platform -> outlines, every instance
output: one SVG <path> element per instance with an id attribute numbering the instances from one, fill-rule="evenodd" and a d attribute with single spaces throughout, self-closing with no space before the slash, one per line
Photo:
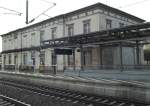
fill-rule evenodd
<path id="1" fill-rule="evenodd" d="M 147 82 L 134 81 L 127 81 L 116 79 L 104 79 L 104 77 L 98 80 L 93 78 L 88 77 L 85 78 L 76 76 L 72 77 L 73 76 L 59 75 L 55 76 L 49 75 L 45 75 L 37 73 L 33 74 L 26 73 L 12 72 L 1 71 L 0 74 L 0 78 L 2 79 L 17 80 L 15 81 L 29 82 L 41 85 L 44 85 L 57 88 L 68 89 L 75 91 L 79 91 L 85 93 L 91 94 L 104 96 L 108 96 L 125 99 L 129 99 L 137 101 L 137 100 L 142 102 L 149 103 L 150 103 L 150 84 L 147 80 Z M 106 74 L 108 74 L 108 72 L 101 74 L 101 76 L 102 76 Z M 134 77 L 135 73 L 130 73 L 130 77 L 132 74 Z M 117 75 L 121 75 L 120 74 L 116 72 L 117 73 L 113 76 Z M 146 73 L 143 72 L 143 78 Z M 127 72 L 125 75 L 128 76 Z M 147 73 L 147 77 L 149 76 Z M 81 74 L 82 76 L 82 73 Z"/>
<path id="2" fill-rule="evenodd" d="M 142 70 L 142 71 L 137 70 L 139 71 L 133 70 L 129 71 L 128 69 L 128 71 L 112 70 L 87 70 L 83 71 L 77 70 L 79 71 L 75 70 L 76 71 L 70 70 L 66 70 L 64 73 L 65 76 L 75 77 L 79 77 L 87 79 L 90 78 L 98 80 L 104 79 L 113 80 L 118 80 L 129 81 L 133 82 L 131 81 L 136 81 L 146 83 L 150 83 L 150 70 L 144 70 L 146 71 Z"/>

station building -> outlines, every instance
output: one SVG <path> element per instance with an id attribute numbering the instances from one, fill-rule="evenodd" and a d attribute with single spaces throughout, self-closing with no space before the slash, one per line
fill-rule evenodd
<path id="1" fill-rule="evenodd" d="M 62 70 L 74 65 L 76 66 L 76 69 L 79 69 L 81 65 L 81 58 L 83 58 L 83 63 L 85 67 L 93 66 L 106 65 L 120 65 L 120 58 L 122 58 L 122 65 L 133 65 L 137 64 L 136 47 L 127 45 L 125 44 L 130 42 L 124 42 L 122 50 L 122 57 L 120 57 L 120 52 L 119 45 L 112 45 L 114 46 L 109 45 L 105 46 L 99 45 L 83 45 L 83 55 L 81 55 L 79 48 L 75 48 L 74 53 L 75 56 L 71 55 L 54 55 L 54 47 L 44 49 L 40 49 L 40 47 L 43 44 L 42 41 L 59 38 L 66 37 L 74 36 L 82 34 L 84 37 L 88 33 L 122 27 L 135 24 L 143 23 L 144 20 L 132 15 L 122 11 L 106 5 L 101 3 L 96 3 L 96 4 L 76 10 L 72 12 L 60 15 L 43 21 L 29 26 L 12 31 L 5 34 L 1 35 L 2 39 L 2 67 L 6 69 L 6 66 L 13 66 L 17 67 L 22 66 L 34 66 L 38 70 L 40 65 L 47 66 L 57 65 L 57 70 Z M 142 47 L 140 47 L 139 58 L 141 65 L 144 60 L 143 51 Z M 39 47 L 39 49 L 34 49 Z"/>

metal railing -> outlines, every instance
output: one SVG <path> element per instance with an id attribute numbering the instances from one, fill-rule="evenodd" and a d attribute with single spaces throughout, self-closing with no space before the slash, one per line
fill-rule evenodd
<path id="1" fill-rule="evenodd" d="M 122 65 L 124 66 L 118 65 L 95 65 L 83 66 L 83 68 L 80 67 L 82 66 L 65 66 L 65 67 L 61 65 L 50 65 L 52 66 L 41 65 L 38 67 L 35 68 L 39 68 L 38 69 L 34 69 L 35 67 L 33 66 L 19 66 L 17 71 L 17 68 L 18 67 L 14 68 L 16 66 L 10 65 L 11 66 L 7 65 L 6 64 L 5 68 L 8 69 L 3 71 L 16 72 L 34 74 L 52 75 L 62 76 L 66 77 L 77 78 L 92 79 L 98 80 L 105 79 L 111 79 L 122 80 L 129 81 L 127 80 L 136 81 L 150 81 L 150 65 Z M 16 70 L 12 70 L 15 69 L 16 69 Z M 11 70 L 8 70 L 9 69 Z M 82 69 L 84 70 L 81 70 Z"/>
<path id="2" fill-rule="evenodd" d="M 84 70 L 81 70 L 81 67 L 81 66 L 77 66 L 76 64 L 76 66 L 70 65 L 66 66 L 58 65 L 42 65 L 36 66 L 36 69 L 35 66 L 29 65 L 31 66 L 27 65 L 4 65 L 3 69 L 6 70 L 11 71 L 15 71 L 17 70 L 21 72 L 35 72 L 44 73 L 57 74 L 57 72 L 65 72 L 67 70 L 81 71 L 95 70 L 99 71 L 103 70 L 110 71 L 108 70 L 112 71 L 110 70 L 123 71 L 139 71 L 143 70 L 146 71 L 150 71 L 150 65 L 86 65 L 82 66 L 83 67 L 82 69 Z M 60 67 L 62 68 L 59 68 Z"/>
<path id="3" fill-rule="evenodd" d="M 14 65 L 4 65 L 4 70 L 15 70 L 16 68 L 16 66 Z"/>
<path id="4" fill-rule="evenodd" d="M 47 73 L 56 75 L 58 68 L 57 70 L 57 65 L 46 66 L 44 65 L 40 65 L 39 68 L 39 73 Z"/>
<path id="5" fill-rule="evenodd" d="M 118 70 L 125 71 L 140 70 L 150 70 L 150 65 L 86 65 L 82 66 L 83 68 L 83 70 Z M 67 71 L 68 70 L 71 70 L 76 69 L 77 70 L 81 69 L 81 66 L 74 66 L 76 67 L 72 66 L 66 66 Z"/>
<path id="6" fill-rule="evenodd" d="M 34 66 L 24 65 L 20 65 L 18 69 L 20 72 L 34 72 Z"/>

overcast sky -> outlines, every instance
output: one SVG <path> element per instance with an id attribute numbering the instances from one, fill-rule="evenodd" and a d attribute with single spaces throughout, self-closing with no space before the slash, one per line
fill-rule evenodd
<path id="1" fill-rule="evenodd" d="M 51 6 L 52 6 L 52 3 L 47 3 L 50 2 L 56 3 L 56 6 L 52 8 L 47 12 L 46 13 L 47 15 L 52 17 L 69 12 L 80 8 L 84 7 L 100 2 L 121 10 L 129 13 L 143 19 L 147 21 L 150 21 L 150 13 L 149 15 L 150 7 L 150 0 L 29 0 L 29 20 L 30 20 L 36 17 L 45 10 Z M 0 0 L 0 7 L 4 7 L 7 8 L 23 13 L 21 16 L 17 15 L 12 15 L 16 13 L 15 12 L 9 11 L 2 8 L 0 8 L 0 34 L 3 34 L 16 29 L 19 28 L 26 26 L 25 21 L 25 6 L 26 0 Z M 32 24 L 49 18 L 49 17 L 42 15 L 33 22 Z M 0 40 L 0 52 L 1 50 L 1 38 Z M 12 13 L 11 15 L 9 14 L 3 14 L 6 13 Z"/>

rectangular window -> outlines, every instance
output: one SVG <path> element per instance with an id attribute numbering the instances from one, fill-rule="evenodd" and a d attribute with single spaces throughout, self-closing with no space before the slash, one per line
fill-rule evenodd
<path id="1" fill-rule="evenodd" d="M 57 28 L 55 27 L 56 28 L 51 28 L 51 31 L 52 39 L 58 38 L 56 37 L 57 35 Z"/>
<path id="2" fill-rule="evenodd" d="M 119 27 L 124 27 L 124 23 L 119 23 Z"/>
<path id="3" fill-rule="evenodd" d="M 9 41 L 11 41 L 11 38 L 9 38 Z"/>
<path id="4" fill-rule="evenodd" d="M 112 27 L 112 20 L 108 19 L 106 19 L 106 29 L 111 29 Z"/>
<path id="5" fill-rule="evenodd" d="M 69 24 L 68 27 L 68 36 L 73 36 L 74 34 L 74 24 Z"/>
<path id="6" fill-rule="evenodd" d="M 73 56 L 74 55 L 68 55 L 68 64 L 69 66 L 73 66 L 74 65 Z"/>
<path id="7" fill-rule="evenodd" d="M 27 47 L 27 35 L 23 35 L 23 38 L 21 38 L 22 42 L 23 43 L 21 43 L 23 47 Z"/>
<path id="8" fill-rule="evenodd" d="M 31 33 L 31 36 L 34 36 L 35 34 L 36 33 Z"/>
<path id="9" fill-rule="evenodd" d="M 18 35 L 16 33 L 14 36 L 14 39 L 17 39 L 18 37 Z"/>
<path id="10" fill-rule="evenodd" d="M 6 55 L 4 55 L 4 65 L 6 65 Z"/>
<path id="11" fill-rule="evenodd" d="M 40 65 L 45 65 L 45 51 L 41 51 L 40 54 Z"/>
<path id="12" fill-rule="evenodd" d="M 9 54 L 9 58 L 8 63 L 11 64 L 11 54 Z"/>
<path id="13" fill-rule="evenodd" d="M 42 30 L 40 32 L 40 41 L 41 43 L 44 39 L 44 36 L 45 32 L 46 31 Z"/>
<path id="14" fill-rule="evenodd" d="M 31 33 L 31 46 L 32 46 L 36 45 L 34 44 L 35 42 L 34 43 L 35 39 L 35 33 Z"/>
<path id="15" fill-rule="evenodd" d="M 35 65 L 35 51 L 31 51 L 31 55 L 32 65 Z"/>
<path id="16" fill-rule="evenodd" d="M 27 53 L 23 54 L 23 64 L 26 65 L 27 65 L 27 54 L 25 54 Z"/>
<path id="17" fill-rule="evenodd" d="M 6 38 L 2 38 L 5 44 L 6 41 Z"/>
<path id="18" fill-rule="evenodd" d="M 27 35 L 23 35 L 24 38 L 28 36 Z"/>
<path id="19" fill-rule="evenodd" d="M 90 33 L 90 20 L 87 20 L 83 21 L 83 33 L 86 34 Z"/>
<path id="20" fill-rule="evenodd" d="M 18 56 L 16 54 L 14 57 L 14 64 L 17 65 L 18 63 Z"/>

